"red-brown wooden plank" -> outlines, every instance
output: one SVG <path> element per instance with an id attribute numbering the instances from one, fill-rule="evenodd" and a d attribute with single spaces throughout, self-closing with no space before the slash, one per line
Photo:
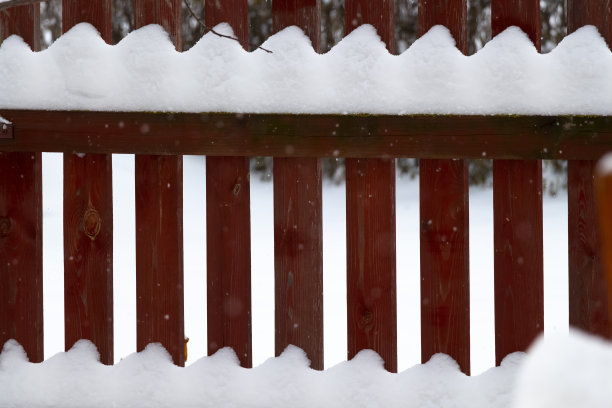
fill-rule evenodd
<path id="1" fill-rule="evenodd" d="M 607 305 L 608 301 L 600 246 L 601 242 L 599 232 L 593 184 L 595 161 L 587 160 L 577 161 L 568 161 L 568 223 L 569 265 L 569 321 L 571 325 L 591 333 L 612 338 L 612 321 Z M 587 24 L 595 25 L 608 43 L 612 44 L 612 10 L 607 2 L 596 0 L 568 0 L 568 34 Z"/>
<path id="2" fill-rule="evenodd" d="M 323 280 L 322 229 L 322 183 L 320 158 L 275 158 L 273 166 L 274 190 L 275 281 L 275 354 L 279 355 L 290 344 L 300 347 L 307 353 L 312 368 L 320 370 L 324 369 L 323 332 Z M 272 3 L 273 29 L 276 33 L 287 26 L 296 25 L 303 29 L 310 39 L 315 50 L 319 53 L 321 43 L 320 34 L 321 0 L 277 0 Z"/>
<path id="3" fill-rule="evenodd" d="M 100 154 L 88 154 L 82 157 L 69 153 L 64 155 L 64 288 L 65 320 L 65 346 L 68 351 L 76 341 L 83 338 L 90 340 L 97 346 L 103 364 L 113 364 L 113 226 L 112 203 L 112 156 Z M 106 43 L 111 41 L 111 27 L 110 0 L 65 0 L 62 4 L 62 22 L 64 33 L 78 23 L 87 22 L 93 25 L 102 35 Z"/>
<path id="4" fill-rule="evenodd" d="M 604 160 L 598 164 L 596 171 L 595 186 L 595 191 L 599 216 L 599 227 L 601 238 L 601 245 L 603 256 L 603 262 L 605 273 L 605 280 L 599 284 L 607 286 L 607 298 L 612 300 L 612 167 L 611 165 L 612 157 L 609 153 Z M 612 301 L 608 305 L 608 313 L 612 315 Z"/>
<path id="5" fill-rule="evenodd" d="M 136 223 L 136 268 L 137 290 L 137 351 L 143 350 L 149 343 L 160 342 L 172 356 L 175 364 L 181 366 L 185 364 L 184 339 L 183 241 L 182 196 L 183 192 L 182 165 L 182 156 L 169 156 L 137 155 L 135 159 Z M 161 24 L 168 32 L 180 51 L 181 43 L 180 27 L 181 0 L 134 0 L 135 28 L 148 24 Z"/>
<path id="6" fill-rule="evenodd" d="M 468 165 L 465 160 L 425 160 L 420 160 L 419 172 L 420 182 L 420 254 L 421 276 L 421 349 L 422 361 L 426 363 L 435 353 L 446 353 L 456 360 L 464 373 L 470 374 L 470 307 L 469 284 L 469 198 Z M 467 0 L 420 0 L 419 5 L 418 32 L 422 35 L 435 25 L 441 24 L 450 29 L 460 51 L 467 53 Z"/>
<path id="7" fill-rule="evenodd" d="M 385 368 L 392 373 L 397 371 L 396 257 L 395 202 L 395 159 L 346 159 L 347 283 L 348 359 L 363 349 L 373 349 L 385 360 Z M 347 34 L 360 24 L 373 24 L 390 52 L 394 52 L 394 2 L 390 0 L 371 1 L 367 0 L 346 0 L 345 5 L 345 30 Z"/>
<path id="8" fill-rule="evenodd" d="M 355 115 L 321 114 L 314 115 L 268 114 L 125 112 L 10 110 L 0 108 L 0 115 L 12 122 L 14 139 L 0 138 L 0 151 L 9 152 L 40 151 L 65 152 L 157 154 L 161 155 L 188 154 L 216 156 L 333 157 L 371 158 L 382 157 L 460 158 L 482 158 L 483 149 L 489 159 L 540 159 L 585 160 L 599 159 L 606 151 L 612 150 L 612 117 L 560 116 L 545 116 L 385 115 Z M 149 132 L 144 136 L 141 131 L 144 122 Z M 175 134 L 180 129 L 180 144 Z"/>
<path id="9" fill-rule="evenodd" d="M 0 348 L 8 339 L 15 339 L 23 346 L 31 362 L 41 362 L 44 358 L 43 316 L 42 235 L 42 178 L 41 153 L 0 153 L 0 235 L 0 304 Z M 0 43 L 8 36 L 14 34 L 20 35 L 33 50 L 38 50 L 40 35 L 39 7 L 26 5 L 0 11 Z"/>
<path id="10" fill-rule="evenodd" d="M 250 192 L 249 161 L 248 157 L 213 156 L 206 158 L 207 224 L 207 318 L 208 354 L 212 356 L 219 348 L 232 347 L 240 360 L 242 367 L 252 368 L 251 290 Z M 205 6 L 205 25 L 212 27 L 222 22 L 229 22 L 244 48 L 248 48 L 248 0 L 230 0 L 222 2 L 206 1 Z"/>
<path id="11" fill-rule="evenodd" d="M 498 366 L 507 354 L 517 351 L 524 351 L 544 328 L 543 290 L 542 173 L 541 161 L 521 161 L 495 160 L 494 165 L 494 228 L 495 313 L 496 362 Z M 496 35 L 511 25 L 517 25 L 523 29 L 538 49 L 540 49 L 540 35 L 539 0 L 491 0 L 492 35 Z"/>

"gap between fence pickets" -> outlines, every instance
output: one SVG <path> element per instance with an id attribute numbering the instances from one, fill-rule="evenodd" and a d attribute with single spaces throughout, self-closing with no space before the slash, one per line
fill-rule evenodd
<path id="1" fill-rule="evenodd" d="M 0 138 L 12 138 L 13 136 L 13 123 L 0 116 Z M 0 0 L 1 3 L 2 0 Z"/>

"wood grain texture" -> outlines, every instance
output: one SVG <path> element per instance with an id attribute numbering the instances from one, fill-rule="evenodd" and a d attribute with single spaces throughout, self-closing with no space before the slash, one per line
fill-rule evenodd
<path id="1" fill-rule="evenodd" d="M 470 303 L 469 280 L 469 204 L 467 163 L 463 160 L 421 160 L 419 169 L 420 179 L 420 254 L 421 276 L 421 347 L 422 361 L 426 362 L 436 353 L 447 353 L 456 360 L 465 374 L 470 374 Z"/>
<path id="2" fill-rule="evenodd" d="M 184 290 L 183 286 L 182 171 L 182 158 L 174 156 L 139 156 L 135 158 L 136 188 L 136 239 L 137 351 L 141 351 L 150 343 L 161 343 L 171 355 L 175 364 L 180 366 L 184 365 Z"/>
<path id="3" fill-rule="evenodd" d="M 176 365 L 183 366 L 185 362 L 183 263 L 183 208 L 182 197 L 183 191 L 182 156 L 137 155 L 135 159 L 136 221 L 136 254 L 137 296 L 137 351 L 143 350 L 148 343 L 160 342 L 172 356 Z M 181 50 L 181 0 L 134 0 L 135 28 L 150 24 L 160 24 L 169 34 L 177 49 Z M 141 133 L 147 133 L 148 127 L 141 128 Z"/>
<path id="4" fill-rule="evenodd" d="M 276 0 L 272 2 L 273 29 L 275 33 L 288 26 L 294 25 L 300 27 L 310 39 L 313 47 L 319 53 L 321 49 L 321 0 Z"/>
<path id="5" fill-rule="evenodd" d="M 249 159 L 244 157 L 206 157 L 206 198 L 207 234 L 207 312 L 208 354 L 212 355 L 222 347 L 232 347 L 239 358 L 242 366 L 248 368 L 252 367 L 251 300 L 251 260 Z"/>
<path id="6" fill-rule="evenodd" d="M 491 24 L 492 36 L 494 37 L 509 27 L 516 26 L 520 28 L 530 39 L 539 52 L 541 45 L 540 5 L 539 0 L 491 0 Z"/>
<path id="7" fill-rule="evenodd" d="M 274 188 L 275 279 L 275 354 L 280 355 L 290 343 L 301 348 L 307 353 L 313 369 L 322 370 L 324 366 L 323 333 L 323 280 L 322 217 L 322 189 L 321 162 L 319 158 L 281 158 L 275 157 L 273 166 Z M 309 36 L 315 50 L 320 53 L 321 43 L 320 33 L 321 11 L 320 0 L 281 0 L 272 2 L 273 31 L 277 32 L 288 26 L 297 25 Z M 290 144 L 284 147 L 291 149 Z"/>
<path id="8" fill-rule="evenodd" d="M 346 215 L 347 239 L 348 359 L 352 358 L 362 349 L 373 349 L 385 360 L 385 368 L 391 372 L 397 372 L 397 312 L 396 308 L 395 185 L 395 174 L 394 161 L 387 159 L 352 159 L 346 161 L 347 211 Z"/>
<path id="9" fill-rule="evenodd" d="M 348 34 L 356 28 L 364 24 L 370 24 L 376 28 L 378 34 L 386 45 L 389 52 L 394 53 L 395 49 L 394 14 L 394 0 L 379 0 L 375 1 L 369 0 L 346 0 L 344 5 L 345 9 L 345 34 Z"/>
<path id="10" fill-rule="evenodd" d="M 13 7 L 9 9 L 0 9 L 0 45 L 9 35 L 19 35 L 30 46 L 32 50 L 37 51 L 40 49 L 41 32 L 40 27 L 40 8 L 37 3 L 36 5 L 22 5 Z"/>
<path id="11" fill-rule="evenodd" d="M 505 356 L 516 351 L 525 351 L 531 343 L 544 329 L 543 294 L 543 246 L 541 161 L 502 160 L 494 162 L 494 263 L 496 363 L 498 366 Z"/>
<path id="12" fill-rule="evenodd" d="M 421 276 L 421 346 L 422 362 L 426 362 L 436 353 L 446 353 L 458 362 L 463 372 L 470 375 L 470 307 L 469 284 L 469 198 L 468 163 L 464 160 L 433 160 L 421 159 L 419 167 L 420 189 L 420 254 Z M 467 54 L 467 0 L 420 0 L 419 5 L 418 32 L 422 35 L 435 25 L 441 24 L 450 29 L 460 51 Z"/>
<path id="13" fill-rule="evenodd" d="M 230 24 L 234 32 L 236 38 L 238 38 L 243 48 L 249 50 L 248 23 L 248 0 L 218 0 L 216 1 L 205 1 L 205 22 L 207 26 L 211 27 L 224 22 Z"/>
<path id="14" fill-rule="evenodd" d="M 43 0 L 4 0 L 6 1 L 0 3 L 0 11 L 11 8 L 15 8 L 17 6 L 22 6 L 33 5 L 38 9 L 39 9 L 38 4 Z"/>
<path id="15" fill-rule="evenodd" d="M 568 161 L 568 223 L 569 265 L 569 320 L 571 325 L 585 331 L 612 339 L 612 319 L 607 306 L 608 302 L 602 257 L 601 238 L 599 232 L 594 189 L 594 179 L 595 161 L 591 160 Z M 568 32 L 572 33 L 581 27 L 590 24 L 596 26 L 609 45 L 612 40 L 612 10 L 610 1 L 590 0 L 568 0 Z"/>
<path id="16" fill-rule="evenodd" d="M 107 43 L 111 43 L 112 34 L 111 17 L 111 0 L 62 0 L 62 29 L 64 33 L 71 29 L 74 25 L 84 22 L 91 24 L 99 31 L 102 37 Z"/>
<path id="17" fill-rule="evenodd" d="M 89 339 L 97 346 L 102 364 L 112 365 L 114 361 L 113 348 L 113 256 L 112 169 L 112 160 L 110 155 L 97 155 L 80 157 L 75 154 L 64 160 L 64 272 L 65 346 L 67 351 L 80 339 Z"/>
<path id="18" fill-rule="evenodd" d="M 41 153 L 22 152 L 24 153 L 0 153 L 0 225 L 0 348 L 8 339 L 15 339 L 23 346 L 30 362 L 41 362 L 44 358 L 43 311 L 42 212 L 42 176 Z M 34 51 L 39 49 L 40 30 L 39 7 L 27 5 L 0 11 L 0 44 L 8 35 L 19 34 Z"/>
<path id="19" fill-rule="evenodd" d="M 248 368 L 252 367 L 251 287 L 250 192 L 250 176 L 249 159 L 245 157 L 210 157 L 206 158 L 207 224 L 207 311 L 208 355 L 214 354 L 219 348 L 232 347 L 239 358 L 242 366 Z M 244 48 L 248 47 L 248 5 L 246 0 L 234 0 L 230 1 L 206 1 L 205 23 L 209 26 L 214 26 L 222 22 L 229 22 Z"/>
<path id="20" fill-rule="evenodd" d="M 395 160 L 387 158 L 383 159 L 368 159 L 359 157 L 346 160 L 347 249 L 348 353 L 349 359 L 362 349 L 372 349 L 381 355 L 385 363 L 385 368 L 391 372 L 397 372 L 397 338 L 395 224 Z M 361 24 L 373 24 L 390 52 L 394 52 L 394 0 L 369 1 L 365 0 L 346 0 L 345 5 L 345 30 L 347 34 Z M 361 132 L 374 130 L 365 127 Z"/>
<path id="21" fill-rule="evenodd" d="M 323 340 L 323 267 L 322 226 L 322 176 L 320 160 L 308 158 L 291 159 L 285 158 L 274 158 L 274 230 L 275 252 L 275 355 L 280 355 L 290 343 L 301 348 L 307 353 L 313 369 L 322 370 L 324 365 Z"/>
<path id="22" fill-rule="evenodd" d="M 379 157 L 462 158 L 596 160 L 612 148 L 612 117 L 534 116 L 452 116 L 421 115 L 409 116 L 375 115 L 370 116 L 246 114 L 210 113 L 201 114 L 179 113 L 48 111 L 0 110 L 0 115 L 14 123 L 14 139 L 0 139 L 0 151 L 7 152 L 27 151 L 154 154 L 168 155 L 189 154 L 217 156 L 331 157 L 374 158 Z"/>
<path id="23" fill-rule="evenodd" d="M 113 364 L 113 292 L 112 288 L 113 268 L 112 161 L 112 156 L 104 154 L 90 154 L 80 157 L 73 153 L 83 151 L 73 150 L 64 155 L 64 278 L 65 347 L 68 351 L 77 340 L 84 338 L 92 341 L 98 348 L 103 364 Z M 62 13 L 63 32 L 65 32 L 78 23 L 88 22 L 101 32 L 105 41 L 109 42 L 111 25 L 110 0 L 69 0 L 63 2 Z M 79 134 L 86 139 L 90 135 L 84 127 Z"/>
<path id="24" fill-rule="evenodd" d="M 182 0 L 133 0 L 134 20 L 134 26 L 136 29 L 150 24 L 160 24 L 168 33 L 177 50 L 182 50 L 181 23 L 181 10 Z"/>
<path id="25" fill-rule="evenodd" d="M 540 161 L 523 161 L 495 160 L 494 165 L 493 183 L 494 195 L 494 257 L 495 279 L 496 364 L 500 364 L 502 360 L 507 354 L 517 351 L 524 351 L 544 329 L 543 308 L 543 263 L 542 178 Z M 512 25 L 519 26 L 529 37 L 539 52 L 540 48 L 540 0 L 491 0 L 491 20 L 493 36 Z"/>
<path id="26" fill-rule="evenodd" d="M 603 260 L 605 270 L 607 294 L 608 299 L 612 299 L 612 204 L 612 174 L 609 163 L 610 155 L 607 156 L 608 163 L 601 163 L 598 167 L 596 173 L 596 198 L 599 217 L 599 222 L 602 246 Z M 608 303 L 609 310 L 608 314 L 612 315 L 612 302 Z"/>

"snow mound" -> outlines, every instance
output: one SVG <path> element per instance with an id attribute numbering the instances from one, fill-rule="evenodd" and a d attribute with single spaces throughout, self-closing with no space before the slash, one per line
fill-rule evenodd
<path id="1" fill-rule="evenodd" d="M 510 406 L 515 374 L 523 356 L 519 353 L 509 356 L 500 367 L 492 369 L 478 376 L 469 377 L 461 373 L 456 362 L 446 355 L 436 355 L 426 364 L 413 367 L 399 374 L 392 374 L 385 371 L 382 360 L 375 352 L 367 350 L 360 352 L 353 360 L 339 364 L 323 372 L 310 369 L 306 354 L 297 347 L 289 346 L 280 357 L 270 359 L 254 369 L 241 368 L 232 349 L 222 349 L 212 356 L 203 358 L 185 368 L 174 366 L 168 353 L 159 345 L 149 345 L 143 352 L 130 355 L 114 366 L 105 366 L 98 362 L 98 353 L 92 343 L 81 340 L 67 353 L 60 353 L 40 364 L 29 363 L 22 347 L 12 340 L 6 343 L 0 357 L 0 406 L 56 407 L 107 407 L 111 406 L 132 407 L 290 407 L 432 407 L 501 408 Z"/>
<path id="2" fill-rule="evenodd" d="M 155 111 L 264 113 L 415 114 L 567 114 L 612 115 L 612 54 L 594 26 L 587 26 L 566 37 L 556 49 L 546 55 L 539 54 L 526 35 L 518 28 L 511 27 L 496 37 L 475 55 L 468 57 L 459 52 L 449 31 L 441 26 L 434 27 L 399 56 L 389 54 L 373 27 L 367 25 L 357 28 L 326 54 L 316 54 L 305 34 L 296 27 L 289 27 L 271 37 L 262 45 L 273 53 L 259 49 L 249 54 L 237 42 L 208 33 L 191 49 L 182 53 L 176 51 L 168 36 L 160 26 L 152 25 L 133 31 L 116 46 L 106 45 L 92 25 L 78 24 L 43 52 L 32 52 L 22 39 L 12 35 L 0 46 L 0 108 L 15 109 Z M 223 23 L 215 29 L 231 35 L 231 28 Z"/>

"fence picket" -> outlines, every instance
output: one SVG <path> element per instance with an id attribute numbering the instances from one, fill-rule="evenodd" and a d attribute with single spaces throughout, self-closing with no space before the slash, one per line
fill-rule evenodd
<path id="1" fill-rule="evenodd" d="M 183 263 L 183 199 L 182 156 L 136 155 L 135 160 L 136 221 L 137 342 L 137 350 L 141 352 L 149 343 L 160 342 L 171 355 L 176 365 L 183 366 L 185 362 Z M 181 50 L 181 0 L 134 0 L 134 20 L 136 28 L 149 24 L 161 24 L 170 35 L 177 49 Z M 141 124 L 141 132 L 146 132 L 148 124 Z"/>
<path id="2" fill-rule="evenodd" d="M 78 339 L 90 339 L 97 347 L 103 364 L 113 364 L 113 223 L 112 200 L 112 155 L 96 154 L 79 155 L 66 153 L 64 159 L 64 281 L 65 347 L 69 350 Z M 62 13 L 63 33 L 80 22 L 89 22 L 101 33 L 106 42 L 111 42 L 111 27 L 110 0 L 64 0 L 62 4 Z"/>
<path id="3" fill-rule="evenodd" d="M 525 351 L 538 334 L 544 331 L 543 304 L 543 237 L 542 204 L 542 166 L 540 160 L 495 160 L 493 173 L 494 193 L 494 222 L 495 314 L 496 364 L 499 365 L 505 356 L 516 351 Z M 539 51 L 540 48 L 540 24 L 539 15 L 540 5 L 538 0 L 521 1 L 511 0 L 492 0 L 491 7 L 492 32 L 495 36 L 511 25 L 519 26 L 529 37 Z"/>
<path id="4" fill-rule="evenodd" d="M 250 187 L 249 158 L 224 156 L 219 157 L 207 156 L 206 161 L 207 237 L 207 320 L 208 354 L 212 356 L 219 348 L 232 347 L 236 353 L 243 367 L 252 367 L 251 291 Z M 229 22 L 244 48 L 248 48 L 248 0 L 228 0 L 223 2 L 205 2 L 205 21 L 207 26 L 212 27 L 222 22 Z"/>
<path id="5" fill-rule="evenodd" d="M 322 370 L 324 366 L 323 341 L 323 275 L 322 230 L 322 182 L 321 163 L 319 158 L 281 158 L 275 157 L 273 165 L 274 201 L 275 279 L 275 354 L 279 355 L 290 344 L 300 347 L 307 353 L 312 368 Z M 289 25 L 296 25 L 302 28 L 309 36 L 316 51 L 320 52 L 320 21 L 321 15 L 320 0 L 277 0 L 272 3 L 273 29 L 276 33 Z"/>
<path id="6" fill-rule="evenodd" d="M 569 254 L 569 315 L 570 325 L 585 331 L 607 337 L 612 339 L 612 322 L 607 305 L 608 301 L 602 259 L 601 239 L 599 231 L 593 184 L 595 164 L 594 160 L 569 160 L 568 165 L 568 232 Z M 603 2 L 595 0 L 578 1 L 568 0 L 568 34 L 587 24 L 596 26 L 608 44 L 612 44 L 612 10 Z"/>
<path id="7" fill-rule="evenodd" d="M 421 276 L 421 347 L 422 361 L 426 363 L 435 353 L 446 353 L 455 359 L 466 374 L 470 373 L 470 303 L 469 280 L 469 200 L 468 165 L 466 160 L 421 159 L 419 167 L 420 189 L 420 254 Z M 450 29 L 460 51 L 467 55 L 467 0 L 448 1 L 419 1 L 418 31 L 421 36 L 436 24 L 441 24 Z"/>

